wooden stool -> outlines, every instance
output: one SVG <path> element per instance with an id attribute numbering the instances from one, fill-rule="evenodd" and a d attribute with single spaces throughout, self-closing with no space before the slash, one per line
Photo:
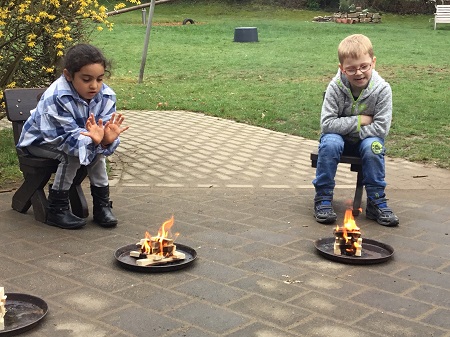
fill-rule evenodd
<path id="1" fill-rule="evenodd" d="M 25 213 L 32 205 L 34 214 L 36 220 L 42 222 L 46 221 L 48 201 L 44 189 L 51 177 L 56 171 L 59 164 L 59 160 L 37 157 L 25 153 L 21 150 L 17 149 L 17 153 L 21 172 L 23 173 L 24 181 L 20 187 L 13 196 L 12 201 L 12 208 L 18 212 Z M 27 89 L 19 88 L 7 89 L 4 92 L 4 97 L 6 104 L 6 112 L 8 120 L 12 122 L 13 132 L 15 144 L 18 142 L 23 125 L 30 115 L 30 110 L 35 108 L 40 97 L 47 88 L 31 88 Z M 81 184 L 87 175 L 87 170 L 85 166 L 81 166 L 78 170 L 69 193 L 72 212 L 79 217 L 86 218 L 89 214 L 87 203 L 82 189 Z"/>

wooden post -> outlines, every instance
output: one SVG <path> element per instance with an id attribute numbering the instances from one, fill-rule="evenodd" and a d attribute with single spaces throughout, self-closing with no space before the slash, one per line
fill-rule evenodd
<path id="1" fill-rule="evenodd" d="M 146 61 L 147 54 L 148 50 L 150 34 L 152 25 L 152 21 L 154 13 L 155 4 L 155 0 L 151 0 L 149 15 L 147 23 L 146 33 L 144 47 L 142 57 L 138 83 L 142 83 L 143 82 L 143 78 Z"/>

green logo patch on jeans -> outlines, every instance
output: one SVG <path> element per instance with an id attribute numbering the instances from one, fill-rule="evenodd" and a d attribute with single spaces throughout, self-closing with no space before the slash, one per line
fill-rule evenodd
<path id="1" fill-rule="evenodd" d="M 374 154 L 381 154 L 383 150 L 383 146 L 380 142 L 376 141 L 374 141 L 371 145 L 371 149 Z"/>

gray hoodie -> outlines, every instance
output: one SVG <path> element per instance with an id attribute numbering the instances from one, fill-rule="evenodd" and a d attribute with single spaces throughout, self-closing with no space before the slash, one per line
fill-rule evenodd
<path id="1" fill-rule="evenodd" d="M 368 137 L 375 136 L 384 139 L 388 134 L 390 128 L 392 116 L 392 91 L 390 85 L 374 70 L 372 70 L 372 76 L 367 87 L 361 93 L 359 97 L 355 100 L 352 95 L 349 82 L 346 77 L 339 69 L 336 75 L 329 84 L 326 91 L 321 112 L 321 133 L 333 133 L 343 135 L 345 139 L 351 142 L 355 142 Z M 369 115 L 373 116 L 373 121 L 370 125 L 364 126 L 360 126 L 360 117 L 357 115 Z"/>

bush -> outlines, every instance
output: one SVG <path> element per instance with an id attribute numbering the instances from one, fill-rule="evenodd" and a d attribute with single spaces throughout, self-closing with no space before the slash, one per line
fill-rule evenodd
<path id="1" fill-rule="evenodd" d="M 94 29 L 101 30 L 105 27 L 112 30 L 112 25 L 107 19 L 107 8 L 94 0 L 89 1 L 55 0 L 38 1 L 30 0 L 0 0 L 0 99 L 1 105 L 0 112 L 4 109 L 3 90 L 8 87 L 23 87 L 44 86 L 50 84 L 58 76 L 57 67 L 59 61 L 62 57 L 65 49 L 77 43 L 87 41 L 90 33 Z M 116 4 L 115 9 L 123 8 L 126 4 Z M 138 3 L 138 0 L 125 0 L 131 3 Z"/>
<path id="2" fill-rule="evenodd" d="M 401 14 L 427 14 L 434 13 L 435 8 L 433 2 L 426 0 L 374 0 L 369 2 L 369 6 L 380 11 Z"/>

